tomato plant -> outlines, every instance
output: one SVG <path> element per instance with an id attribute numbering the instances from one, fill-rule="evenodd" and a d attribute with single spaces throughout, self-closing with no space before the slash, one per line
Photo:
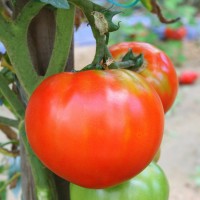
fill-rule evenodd
<path id="1" fill-rule="evenodd" d="M 187 29 L 183 26 L 175 28 L 167 27 L 166 28 L 164 32 L 164 34 L 165 38 L 175 40 L 181 40 L 185 38 L 187 34 Z"/>
<path id="2" fill-rule="evenodd" d="M 144 57 L 143 69 L 139 72 L 138 73 L 144 77 L 154 88 L 158 94 L 162 102 L 165 113 L 169 110 L 173 103 L 177 94 L 178 86 L 178 79 L 173 64 L 168 57 L 164 52 L 151 45 L 146 43 L 134 42 L 124 42 L 122 43 L 116 44 L 111 46 L 110 49 L 111 54 L 112 54 L 115 59 L 119 59 L 125 55 L 130 48 L 132 49 L 134 54 L 140 54 L 142 53 Z"/>
<path id="3" fill-rule="evenodd" d="M 19 156 L 19 148 L 22 168 L 21 173 L 23 181 L 31 184 L 23 184 L 22 199 L 63 200 L 69 200 L 68 181 L 86 187 L 97 188 L 113 186 L 129 179 L 141 172 L 152 160 L 159 156 L 159 149 L 163 133 L 164 113 L 160 99 L 154 89 L 137 73 L 126 70 L 112 70 L 121 68 L 125 69 L 132 67 L 133 60 L 116 62 L 111 58 L 108 46 L 110 33 L 117 31 L 120 27 L 120 23 L 115 23 L 113 17 L 120 13 L 118 9 L 108 7 L 101 1 L 69 0 L 40 0 L 36 1 L 26 0 L 2 2 L 0 18 L 0 41 L 5 45 L 6 53 L 2 52 L 1 58 L 0 81 L 0 104 L 4 104 L 15 116 L 15 119 L 5 117 L 0 115 L 0 125 L 7 127 L 3 132 L 7 137 L 9 141 L 3 143 L 1 147 L 4 155 L 14 157 Z M 96 44 L 96 50 L 92 62 L 82 68 L 84 72 L 68 73 L 61 73 L 65 71 L 75 71 L 73 64 L 73 47 L 72 42 L 75 24 L 77 29 L 83 18 L 90 25 Z M 168 23 L 176 21 L 177 19 L 168 20 L 163 15 L 157 1 L 141 0 L 142 4 L 151 12 L 157 15 L 161 22 Z M 15 174 L 0 187 L 0 191 L 7 191 L 8 184 L 17 179 Z M 129 4 L 114 4 L 124 7 L 136 5 L 140 0 L 134 0 Z M 18 141 L 18 134 L 14 131 L 10 133 L 11 127 L 17 129 L 20 136 L 20 141 Z M 56 175 L 62 176 L 64 180 Z M 80 9 L 79 13 L 76 8 Z"/>
<path id="4" fill-rule="evenodd" d="M 102 188 L 115 185 L 134 176 L 144 169 L 151 162 L 159 147 L 161 142 L 163 131 L 164 115 L 162 105 L 156 92 L 137 74 L 128 70 L 90 70 L 76 73 L 68 73 L 66 72 L 51 76 L 42 82 L 34 92 L 29 101 L 26 112 L 25 120 L 28 139 L 33 150 L 40 159 L 47 167 L 60 176 L 78 185 L 91 188 Z"/>
<path id="5" fill-rule="evenodd" d="M 70 192 L 71 200 L 127 200 L 168 200 L 169 192 L 169 187 L 167 179 L 164 173 L 160 167 L 156 164 L 153 161 L 149 166 L 144 169 L 140 174 L 133 178 L 117 186 L 106 189 L 102 189 L 96 190 L 84 188 L 81 187 L 73 184 L 70 185 Z"/>

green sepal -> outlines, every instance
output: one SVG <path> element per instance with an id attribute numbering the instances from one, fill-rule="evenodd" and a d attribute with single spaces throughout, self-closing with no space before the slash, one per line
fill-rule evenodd
<path id="1" fill-rule="evenodd" d="M 131 61 L 132 61 L 133 64 L 130 66 L 125 69 L 127 69 L 135 71 L 140 71 L 140 68 L 143 66 L 144 60 L 143 54 L 135 55 L 134 54 L 131 48 L 130 48 L 127 53 L 123 56 L 122 61 L 122 62 Z"/>
<path id="2" fill-rule="evenodd" d="M 133 53 L 132 49 L 130 48 L 127 53 L 123 56 L 122 61 L 126 61 L 135 59 L 135 55 Z"/>
<path id="3" fill-rule="evenodd" d="M 109 11 L 105 11 L 104 15 L 108 23 L 108 31 L 111 32 L 117 31 L 120 27 L 120 22 L 117 23 L 119 24 L 114 24 L 112 21 L 113 17 L 118 14 L 122 12 L 120 11 L 111 11 L 107 10 Z"/>

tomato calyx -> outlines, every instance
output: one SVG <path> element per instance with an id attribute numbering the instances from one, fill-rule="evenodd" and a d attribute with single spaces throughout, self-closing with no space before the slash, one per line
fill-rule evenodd
<path id="1" fill-rule="evenodd" d="M 141 67 L 142 67 L 144 62 L 144 58 L 143 54 L 135 55 L 132 50 L 131 48 L 130 48 L 127 53 L 123 56 L 122 61 L 122 62 L 126 62 L 126 61 L 130 62 L 130 66 L 126 66 L 123 68 L 128 69 L 135 71 L 138 71 L 136 72 L 140 71 Z"/>
<path id="2" fill-rule="evenodd" d="M 135 55 L 132 50 L 131 48 L 130 48 L 127 53 L 123 56 L 122 60 L 118 62 L 114 61 L 114 60 L 112 57 L 104 58 L 101 63 L 91 63 L 91 64 L 84 67 L 81 71 L 91 70 L 92 69 L 99 70 L 116 69 L 126 69 L 131 70 L 137 72 L 141 72 L 144 68 L 144 58 L 143 54 Z"/>
<path id="3" fill-rule="evenodd" d="M 144 68 L 144 58 L 143 54 L 139 54 L 139 55 L 134 54 L 131 48 L 130 48 L 126 54 L 122 57 L 121 61 L 117 62 L 115 62 L 112 64 L 111 64 L 110 68 L 113 69 L 126 69 L 131 70 L 137 72 L 141 72 Z"/>

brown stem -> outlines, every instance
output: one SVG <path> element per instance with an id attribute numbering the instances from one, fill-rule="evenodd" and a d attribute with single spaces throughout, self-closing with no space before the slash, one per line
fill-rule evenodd
<path id="1" fill-rule="evenodd" d="M 152 11 L 151 12 L 157 15 L 160 21 L 161 22 L 167 24 L 173 23 L 179 20 L 181 19 L 179 17 L 174 19 L 170 19 L 170 20 L 165 18 L 163 15 L 160 7 L 156 0 L 151 0 L 152 7 Z"/>
<path id="2" fill-rule="evenodd" d="M 0 130 L 5 134 L 8 139 L 13 140 L 17 140 L 18 138 L 17 134 L 14 130 L 7 126 L 3 125 L 0 124 Z"/>

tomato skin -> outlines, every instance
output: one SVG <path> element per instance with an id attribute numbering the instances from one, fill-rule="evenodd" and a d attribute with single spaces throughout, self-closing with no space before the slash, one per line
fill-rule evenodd
<path id="1" fill-rule="evenodd" d="M 115 59 L 119 59 L 119 58 L 124 56 L 130 48 L 134 51 L 132 52 L 136 54 L 140 54 L 142 53 L 144 57 L 144 62 L 145 68 L 140 72 L 139 73 L 145 78 L 147 82 L 151 84 L 158 94 L 162 102 L 165 114 L 171 107 L 176 97 L 178 89 L 178 80 L 176 72 L 172 62 L 171 61 L 166 54 L 152 45 L 151 45 L 147 43 L 137 42 L 123 42 L 114 45 L 109 48 L 111 53 Z"/>
<path id="2" fill-rule="evenodd" d="M 139 174 L 135 177 L 114 187 L 109 188 L 105 189 L 101 189 L 97 190 L 84 188 L 73 184 L 70 184 L 70 194 L 71 200 L 127 200 L 168 200 L 169 194 L 169 186 L 168 181 L 163 171 L 156 163 L 153 162 L 148 166 Z"/>
<path id="3" fill-rule="evenodd" d="M 42 82 L 34 92 L 29 101 L 26 112 L 25 119 L 26 130 L 29 142 L 34 152 L 44 164 L 51 170 L 58 175 L 69 181 L 81 186 L 91 188 L 103 188 L 115 185 L 136 175 L 150 163 L 159 148 L 162 139 L 164 122 L 164 114 L 161 102 L 157 94 L 146 82 L 141 76 L 133 72 L 126 70 L 92 70 L 76 73 L 68 73 L 66 72 L 51 76 Z"/>
<path id="4" fill-rule="evenodd" d="M 187 33 L 187 29 L 183 26 L 177 28 L 173 28 L 167 27 L 166 28 L 164 32 L 165 38 L 173 40 L 182 40 L 186 37 Z"/>

